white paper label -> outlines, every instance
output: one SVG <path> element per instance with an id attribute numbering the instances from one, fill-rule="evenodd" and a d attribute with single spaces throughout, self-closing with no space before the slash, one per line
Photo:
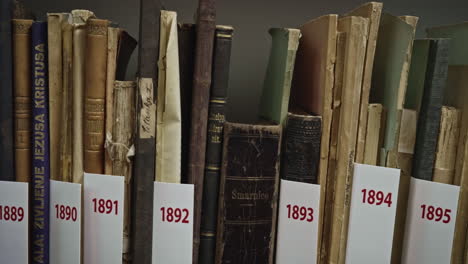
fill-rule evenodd
<path id="1" fill-rule="evenodd" d="M 310 184 L 284 180 L 281 179 L 277 237 L 276 263 L 281 264 L 293 263 L 298 264 L 304 263 L 311 264 L 316 263 L 317 255 L 318 223 L 319 217 L 320 185 Z"/>
<path id="2" fill-rule="evenodd" d="M 61 264 L 65 263 L 70 264 L 81 264 L 81 250 L 81 184 L 71 183 L 51 180 L 50 183 L 50 264 Z"/>
<path id="3" fill-rule="evenodd" d="M 390 263 L 392 249 L 394 228 L 398 195 L 400 173 L 399 169 L 388 168 L 359 164 L 355 164 L 353 180 L 348 231 L 348 236 L 346 256 L 346 263 L 351 264 L 355 263 L 360 264 L 367 263 L 371 264 L 378 263 Z"/>
<path id="4" fill-rule="evenodd" d="M 193 221 L 194 186 L 190 184 L 178 184 L 154 182 L 153 227 L 153 237 L 152 264 L 160 263 L 183 264 L 192 263 Z"/>
<path id="5" fill-rule="evenodd" d="M 116 176 L 93 174 L 84 173 L 84 178 L 84 242 L 84 264 L 109 264 L 122 263 L 123 229 L 124 187 L 124 177 L 120 176 Z"/>
<path id="6" fill-rule="evenodd" d="M 28 183 L 10 182 L 0 181 L 0 255 L 1 263 L 28 263 L 28 254 L 29 250 L 28 243 L 28 225 L 29 221 L 28 204 Z"/>
<path id="7" fill-rule="evenodd" d="M 458 186 L 433 182 L 412 178 L 410 188 L 407 213 L 404 245 L 403 250 L 402 263 L 419 264 L 417 263 L 431 264 L 450 263 L 456 216 L 457 212 L 460 187 Z"/>

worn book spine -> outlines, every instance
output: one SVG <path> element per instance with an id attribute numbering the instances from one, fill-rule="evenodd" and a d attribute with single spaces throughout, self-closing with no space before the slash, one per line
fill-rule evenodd
<path id="1" fill-rule="evenodd" d="M 72 10 L 73 24 L 73 57 L 72 61 L 73 77 L 72 108 L 73 130 L 73 146 L 72 180 L 76 183 L 83 183 L 83 121 L 84 99 L 85 75 L 85 61 L 86 39 L 86 21 L 94 15 L 91 11 L 85 10 Z"/>
<path id="2" fill-rule="evenodd" d="M 2 128 L 0 131 L 0 152 L 2 153 L 2 157 L 0 160 L 0 180 L 11 181 L 15 180 L 14 147 L 14 127 L 13 104 L 13 75 L 12 70 L 13 66 L 12 45 L 12 36 L 11 13 L 13 6 L 12 0 L 2 0 L 0 3 L 0 79 L 2 80 L 0 83 L 0 127 Z"/>
<path id="3" fill-rule="evenodd" d="M 300 35 L 300 30 L 296 29 L 280 28 L 273 28 L 269 30 L 269 32 L 272 38 L 272 43 L 269 60 L 262 93 L 260 107 L 260 116 L 265 119 L 283 125 L 287 117 L 292 79 L 296 54 L 298 48 Z"/>
<path id="4" fill-rule="evenodd" d="M 135 101 L 136 83 L 133 81 L 114 81 L 113 104 L 113 128 L 112 141 L 108 150 L 111 157 L 113 175 L 121 176 L 125 176 L 125 201 L 124 210 L 123 253 L 123 262 L 130 263 L 131 259 L 129 249 L 130 227 L 131 187 L 132 165 L 132 156 L 134 136 L 135 112 Z"/>
<path id="5" fill-rule="evenodd" d="M 60 135 L 60 173 L 63 181 L 72 182 L 72 169 L 73 158 L 72 154 L 73 118 L 72 113 L 73 73 L 72 69 L 73 49 L 73 26 L 68 22 L 63 24 L 62 31 L 62 90 L 62 112 L 60 126 L 61 126 Z"/>
<path id="6" fill-rule="evenodd" d="M 416 143 L 413 164 L 412 176 L 417 178 L 431 181 L 432 179 L 440 122 L 444 91 L 446 86 L 448 70 L 449 39 L 433 39 L 430 44 L 427 71 L 421 108 L 418 121 Z"/>
<path id="7" fill-rule="evenodd" d="M 281 126 L 253 125 L 226 123 L 225 127 L 223 145 L 223 156 L 220 185 L 218 219 L 216 251 L 216 263 L 241 263 L 274 264 L 273 255 L 275 248 L 277 213 L 281 136 Z"/>
<path id="8" fill-rule="evenodd" d="M 85 62 L 85 91 L 84 114 L 84 171 L 88 173 L 96 173 L 100 174 L 104 173 L 104 160 L 105 106 L 106 84 L 107 48 L 108 20 L 93 19 L 89 19 L 87 25 L 87 36 Z"/>
<path id="9" fill-rule="evenodd" d="M 49 67 L 48 71 L 50 76 L 49 81 L 49 111 L 50 133 L 50 165 L 51 179 L 56 180 L 62 180 L 60 168 L 60 144 L 62 121 L 62 80 L 62 65 L 62 25 L 68 18 L 68 14 L 64 13 L 47 13 L 48 37 L 48 63 Z"/>
<path id="10" fill-rule="evenodd" d="M 136 119 L 135 153 L 133 175 L 131 218 L 131 253 L 134 263 L 148 264 L 152 263 L 152 236 L 153 214 L 153 198 L 155 163 L 155 154 L 156 98 L 155 98 L 158 73 L 156 59 L 158 58 L 159 44 L 159 32 L 160 28 L 159 24 L 161 5 L 161 1 L 151 0 L 140 0 L 140 20 L 138 64 L 138 86 L 136 98 Z"/>
<path id="11" fill-rule="evenodd" d="M 320 159 L 321 121 L 321 117 L 308 115 L 295 114 L 289 113 L 286 124 L 282 146 L 281 169 L 281 178 L 286 180 L 317 184 L 318 182 L 318 168 Z"/>
<path id="12" fill-rule="evenodd" d="M 377 166 L 379 158 L 379 153 L 382 147 L 384 135 L 385 117 L 385 112 L 381 104 L 369 104 L 368 108 L 368 117 L 366 137 L 365 141 L 364 164 L 372 165 Z"/>
<path id="13" fill-rule="evenodd" d="M 33 119 L 32 123 L 33 127 L 33 146 L 32 163 L 33 171 L 32 175 L 31 206 L 32 206 L 31 213 L 32 217 L 30 247 L 30 259 L 32 264 L 49 263 L 49 208 L 50 180 L 49 145 L 48 93 L 47 36 L 47 22 L 34 22 L 32 25 L 32 46 L 29 52 L 32 54 L 32 79 L 33 101 L 32 105 Z"/>
<path id="14" fill-rule="evenodd" d="M 205 161 L 206 141 L 207 135 L 208 109 L 210 92 L 212 68 L 212 61 L 215 27 L 215 0 L 199 0 L 197 24 L 196 29 L 196 37 L 194 70 L 192 96 L 192 108 L 197 110 L 191 112 L 191 131 L 189 140 L 188 175 L 188 182 L 194 185 L 195 190 L 194 207 L 193 250 L 193 264 L 198 263 L 198 257 L 200 238 L 200 227 L 203 184 Z"/>
<path id="15" fill-rule="evenodd" d="M 105 107 L 105 139 L 106 137 L 105 146 L 106 150 L 104 154 L 105 163 L 104 166 L 104 173 L 109 175 L 113 175 L 112 168 L 113 166 L 111 157 L 109 153 L 109 149 L 112 135 L 113 135 L 113 102 L 114 98 L 113 94 L 114 90 L 114 83 L 116 79 L 117 57 L 118 42 L 120 37 L 121 29 L 114 27 L 109 27 L 107 37 L 107 50 L 106 83 L 106 92 L 105 96 L 106 100 Z"/>
<path id="16" fill-rule="evenodd" d="M 192 107 L 192 90 L 193 82 L 194 56 L 196 35 L 195 24 L 179 24 L 178 27 L 179 48 L 180 88 L 181 106 L 182 128 L 182 133 L 181 166 L 181 183 L 188 183 L 187 173 L 188 167 L 189 140 L 190 136 L 190 122 Z"/>
<path id="17" fill-rule="evenodd" d="M 220 171 L 222 156 L 223 128 L 226 119 L 225 116 L 227 100 L 227 92 L 229 77 L 231 51 L 233 28 L 228 26 L 216 26 L 213 60 L 212 86 L 210 93 L 210 99 L 208 121 L 208 130 L 205 169 L 203 192 L 202 214 L 200 236 L 200 248 L 199 263 L 209 264 L 215 262 L 216 236 L 216 230 L 218 206 L 218 200 Z"/>
<path id="18" fill-rule="evenodd" d="M 434 169 L 433 177 L 433 181 L 441 183 L 452 184 L 455 172 L 456 153 L 459 136 L 460 118 L 461 114 L 458 109 L 451 107 L 443 106 L 441 110 L 441 118 L 440 125 Z"/>
<path id="19" fill-rule="evenodd" d="M 16 181 L 29 182 L 31 178 L 31 159 L 32 155 L 31 150 L 31 98 L 32 94 L 31 87 L 31 32 L 32 20 L 28 20 L 12 19 L 13 33 L 13 65 L 14 87 L 14 95 L 15 145 L 15 163 Z"/>
<path id="20" fill-rule="evenodd" d="M 158 100 L 157 104 L 156 147 L 156 163 L 155 178 L 157 182 L 176 183 L 180 183 L 181 175 L 181 116 L 180 93 L 179 63 L 178 48 L 177 23 L 177 13 L 172 11 L 166 11 L 161 11 L 160 24 L 159 62 L 159 66 L 157 96 Z"/>

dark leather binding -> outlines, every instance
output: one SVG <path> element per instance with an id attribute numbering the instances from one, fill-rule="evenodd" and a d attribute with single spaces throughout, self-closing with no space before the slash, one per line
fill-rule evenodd
<path id="1" fill-rule="evenodd" d="M 281 178 L 285 180 L 295 181 L 316 184 L 318 180 L 318 168 L 320 160 L 321 132 L 321 117 L 319 116 L 304 115 L 288 113 L 286 128 L 285 129 L 282 149 L 281 174 Z"/>
<path id="2" fill-rule="evenodd" d="M 223 157 L 221 174 L 217 234 L 216 257 L 216 263 L 272 264 L 275 240 L 275 232 L 277 217 L 277 207 L 281 135 L 281 126 L 273 126 L 237 124 L 226 122 L 224 129 Z"/>
<path id="3" fill-rule="evenodd" d="M 0 180 L 7 181 L 15 181 L 14 160 L 14 138 L 13 134 L 14 130 L 13 113 L 13 76 L 12 69 L 13 65 L 12 60 L 12 30 L 11 25 L 13 2 L 12 0 L 0 0 L 0 83 L 0 152 L 2 156 L 0 160 Z"/>
<path id="4" fill-rule="evenodd" d="M 412 173 L 413 177 L 430 181 L 432 180 L 439 131 L 440 127 L 441 111 L 444 91 L 447 84 L 449 47 L 450 39 L 431 39 L 430 44 L 424 89 L 421 107 L 418 120 L 417 131 Z"/>
<path id="5" fill-rule="evenodd" d="M 156 59 L 158 58 L 159 44 L 159 21 L 161 6 L 161 2 L 157 0 L 140 0 L 140 26 L 138 64 L 138 84 L 136 100 L 136 112 L 137 110 L 135 145 L 134 167 L 132 180 L 133 180 L 131 215 L 131 240 L 130 251 L 133 259 L 133 263 L 152 264 L 152 241 L 153 209 L 153 195 L 155 172 L 155 134 L 154 134 L 156 123 L 155 117 L 156 113 L 155 111 L 157 76 L 157 66 Z M 149 117 L 149 122 L 145 124 L 145 117 Z M 144 87 L 142 86 L 144 82 L 149 83 Z"/>
<path id="6" fill-rule="evenodd" d="M 48 110 L 48 72 L 47 53 L 48 49 L 47 44 L 47 22 L 34 22 L 32 25 L 32 44 L 30 50 L 32 57 L 32 91 L 33 137 L 32 165 L 33 167 L 31 197 L 31 201 L 32 208 L 30 212 L 32 216 L 31 233 L 31 264 L 49 263 L 49 219 L 50 185 L 49 133 Z"/>
<path id="7" fill-rule="evenodd" d="M 195 41 L 196 37 L 195 24 L 179 24 L 178 27 L 179 52 L 180 86 L 180 90 L 182 125 L 182 134 L 181 167 L 181 183 L 188 183 L 187 173 L 188 167 L 189 139 L 190 135 L 190 126 L 192 106 L 193 69 L 194 65 Z"/>
<path id="8" fill-rule="evenodd" d="M 216 243 L 216 228 L 218 203 L 219 183 L 222 149 L 223 128 L 225 121 L 225 116 L 230 63 L 231 48 L 233 28 L 224 26 L 217 26 L 215 34 L 215 44 L 213 53 L 213 62 L 212 85 L 210 95 L 208 122 L 208 130 L 205 169 L 203 192 L 200 238 L 199 263 L 207 264 L 214 263 Z"/>
<path id="9" fill-rule="evenodd" d="M 208 109 L 210 91 L 212 68 L 212 61 L 215 27 L 215 0 L 199 0 L 197 24 L 196 28 L 197 34 L 196 34 L 195 57 L 192 96 L 192 109 L 194 109 L 191 114 L 191 131 L 189 141 L 188 178 L 188 182 L 194 184 L 195 191 L 194 204 L 193 251 L 193 264 L 198 263 L 198 257 L 202 198 L 205 161 Z"/>

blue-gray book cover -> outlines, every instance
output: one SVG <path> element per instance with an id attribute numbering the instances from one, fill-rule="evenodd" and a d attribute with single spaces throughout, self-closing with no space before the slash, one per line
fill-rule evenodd
<path id="1" fill-rule="evenodd" d="M 32 83 L 33 139 L 33 172 L 31 185 L 32 187 L 30 200 L 32 208 L 31 245 L 31 264 L 49 263 L 49 220 L 50 174 L 49 151 L 48 93 L 48 72 L 47 53 L 48 49 L 47 44 L 47 22 L 34 22 L 32 26 Z"/>

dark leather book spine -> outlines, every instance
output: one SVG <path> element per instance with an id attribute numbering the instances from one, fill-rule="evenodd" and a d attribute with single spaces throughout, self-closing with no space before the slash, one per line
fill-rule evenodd
<path id="1" fill-rule="evenodd" d="M 181 112 L 182 122 L 182 135 L 181 166 L 181 183 L 188 183 L 187 170 L 188 172 L 188 161 L 189 145 L 191 113 L 192 109 L 192 99 L 193 75 L 194 61 L 195 45 L 196 33 L 194 24 L 179 24 L 178 27 L 179 52 L 180 86 Z"/>
<path id="2" fill-rule="evenodd" d="M 160 27 L 159 22 L 161 6 L 161 1 L 155 0 L 140 0 L 140 24 L 138 68 L 138 84 L 136 100 L 136 107 L 137 117 L 136 122 L 135 151 L 133 173 L 133 181 L 131 215 L 131 243 L 130 248 L 133 263 L 149 264 L 152 263 L 152 237 L 153 215 L 153 199 L 155 167 L 155 146 L 156 104 L 157 67 L 156 58 L 158 58 L 159 44 L 159 31 Z"/>
<path id="3" fill-rule="evenodd" d="M 31 263 L 36 264 L 45 263 L 49 263 L 49 218 L 50 186 L 49 139 L 48 100 L 48 72 L 47 22 L 34 22 L 32 25 L 32 67 L 31 67 L 33 100 L 32 105 L 33 123 L 32 121 L 33 141 L 32 167 L 33 167 L 32 179 L 31 202 L 32 208 L 31 212 L 32 216 L 31 235 Z"/>
<path id="4" fill-rule="evenodd" d="M 213 55 L 213 64 L 212 83 L 209 106 L 207 143 L 205 169 L 203 192 L 201 225 L 200 236 L 199 263 L 207 264 L 214 263 L 215 259 L 217 214 L 218 204 L 219 183 L 222 149 L 223 128 L 225 121 L 225 113 L 226 107 L 230 60 L 233 28 L 225 26 L 216 26 L 215 41 Z"/>
<path id="5" fill-rule="evenodd" d="M 237 124 L 226 122 L 224 129 L 223 156 L 220 185 L 216 251 L 216 263 L 272 264 L 275 243 L 277 212 L 281 135 L 281 126 L 273 126 Z"/>
<path id="6" fill-rule="evenodd" d="M 449 47 L 450 39 L 431 39 L 428 58 L 428 62 L 424 87 L 422 102 L 418 120 L 417 133 L 414 156 L 412 173 L 413 177 L 431 181 L 432 179 L 436 153 L 438 137 L 440 127 L 441 111 L 444 91 L 447 84 Z"/>
<path id="7" fill-rule="evenodd" d="M 303 115 L 288 113 L 287 122 L 285 129 L 282 150 L 281 173 L 281 178 L 285 180 L 295 181 L 316 184 L 318 181 L 318 168 L 320 160 L 321 132 L 321 117 L 319 116 Z"/>
<path id="8" fill-rule="evenodd" d="M 15 181 L 14 160 L 14 138 L 13 134 L 14 130 L 13 109 L 13 76 L 12 69 L 13 65 L 12 60 L 12 29 L 11 24 L 13 4 L 13 0 L 0 0 L 0 83 L 0 152 L 2 156 L 0 160 L 0 180 L 7 181 Z"/>
<path id="9" fill-rule="evenodd" d="M 215 0 L 199 0 L 196 30 L 196 37 L 194 69 L 192 96 L 191 131 L 189 139 L 188 182 L 194 185 L 195 192 L 194 203 L 193 250 L 193 264 L 198 263 L 198 254 L 200 239 L 200 229 L 203 183 L 205 162 L 208 110 L 210 92 L 212 68 L 212 61 L 215 27 Z"/>

